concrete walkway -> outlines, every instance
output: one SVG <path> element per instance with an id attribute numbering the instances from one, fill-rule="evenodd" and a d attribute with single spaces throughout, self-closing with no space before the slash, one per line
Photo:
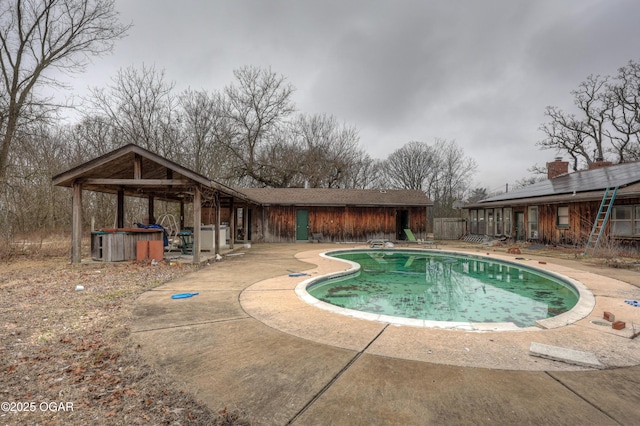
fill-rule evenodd
<path id="1" fill-rule="evenodd" d="M 147 360 L 162 369 L 216 411 L 224 407 L 240 409 L 253 424 L 276 425 L 305 425 L 546 424 L 636 425 L 640 420 L 640 338 L 630 339 L 629 329 L 618 332 L 597 324 L 602 317 L 601 308 L 613 311 L 618 319 L 640 324 L 640 309 L 625 305 L 623 300 L 639 296 L 640 274 L 628 271 L 591 268 L 576 262 L 544 258 L 550 269 L 556 268 L 569 275 L 576 275 L 592 289 L 597 305 L 589 316 L 569 326 L 551 330 L 502 332 L 473 332 L 417 328 L 356 319 L 309 306 L 296 297 L 293 288 L 306 277 L 289 277 L 290 272 L 305 272 L 313 276 L 345 267 L 339 263 L 324 260 L 317 255 L 318 251 L 348 247 L 341 245 L 276 245 L 258 244 L 225 257 L 223 261 L 143 294 L 136 303 L 132 331 Z M 607 369 L 593 370 L 528 355 L 529 346 L 533 341 L 593 352 Z M 172 300 L 170 295 L 190 291 L 201 293 L 194 298 Z M 543 259 L 527 253 L 527 261 L 537 263 Z"/>

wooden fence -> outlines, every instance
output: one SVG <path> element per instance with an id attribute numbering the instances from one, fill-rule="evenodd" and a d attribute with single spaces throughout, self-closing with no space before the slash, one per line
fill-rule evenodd
<path id="1" fill-rule="evenodd" d="M 434 232 L 434 239 L 439 240 L 454 240 L 459 239 L 467 233 L 467 223 L 465 219 L 457 218 L 433 218 Z"/>

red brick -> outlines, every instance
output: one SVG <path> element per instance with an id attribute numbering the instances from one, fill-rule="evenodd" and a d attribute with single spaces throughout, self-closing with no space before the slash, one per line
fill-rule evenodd
<path id="1" fill-rule="evenodd" d="M 603 317 L 604 319 L 608 321 L 613 322 L 615 321 L 615 318 L 614 314 L 605 311 Z"/>
<path id="2" fill-rule="evenodd" d="M 612 327 L 613 329 L 620 330 L 624 329 L 626 325 L 625 322 L 619 321 L 615 321 L 617 322 L 613 322 Z"/>

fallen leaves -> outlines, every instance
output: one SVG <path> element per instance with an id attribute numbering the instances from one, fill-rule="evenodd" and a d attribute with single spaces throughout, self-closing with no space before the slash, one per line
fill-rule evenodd
<path id="1" fill-rule="evenodd" d="M 6 263 L 0 265 L 0 329 L 3 337 L 0 349 L 0 389 L 10 389 L 3 399 L 13 401 L 73 402 L 74 411 L 54 412 L 29 413 L 0 413 L 2 424 L 104 424 L 106 419 L 115 424 L 218 424 L 222 416 L 211 412 L 203 405 L 141 359 L 137 345 L 130 340 L 129 326 L 133 303 L 139 294 L 169 280 L 190 272 L 190 268 L 175 268 L 162 264 L 153 267 L 136 263 L 83 265 L 70 267 L 65 259 L 47 259 L 37 261 L 21 260 L 20 264 Z M 77 285 L 84 286 L 84 291 L 75 291 Z"/>

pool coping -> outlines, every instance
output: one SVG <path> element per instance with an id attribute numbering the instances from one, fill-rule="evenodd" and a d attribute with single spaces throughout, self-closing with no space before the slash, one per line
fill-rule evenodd
<path id="1" fill-rule="evenodd" d="M 337 314 L 306 302 L 295 292 L 300 283 L 325 274 L 343 275 L 349 270 L 340 259 L 320 256 L 323 252 L 340 250 L 326 248 L 296 252 L 295 258 L 309 265 L 308 269 L 259 281 L 245 288 L 239 295 L 240 306 L 249 316 L 276 330 L 307 340 L 340 348 L 395 358 L 452 365 L 497 369 L 540 371 L 583 371 L 585 367 L 541 359 L 531 355 L 530 347 L 533 342 L 594 353 L 606 369 L 640 365 L 639 339 L 631 339 L 640 321 L 640 310 L 624 303 L 623 299 L 640 298 L 640 288 L 616 279 L 557 263 L 527 258 L 491 252 L 487 256 L 511 263 L 523 262 L 523 266 L 539 268 L 581 282 L 589 292 L 594 292 L 595 307 L 582 306 L 578 316 L 588 315 L 567 325 L 564 317 L 556 324 L 545 324 L 548 328 L 534 327 L 506 329 L 494 324 L 484 324 L 485 330 L 472 329 L 470 323 L 448 328 L 423 327 L 374 321 Z M 616 318 L 631 319 L 626 329 L 618 330 L 602 326 L 602 311 L 616 312 Z M 478 256 L 480 252 L 456 248 L 450 250 L 439 248 L 439 252 L 452 252 Z M 353 245 L 349 249 L 363 249 L 369 246 Z"/>
<path id="2" fill-rule="evenodd" d="M 343 262 L 349 265 L 349 269 L 329 273 L 304 280 L 295 287 L 295 293 L 300 299 L 313 306 L 330 312 L 355 318 L 398 325 L 454 330 L 473 331 L 535 331 L 541 328 L 548 329 L 562 327 L 574 323 L 587 317 L 592 311 L 595 306 L 595 298 L 593 294 L 584 284 L 579 281 L 555 272 L 511 260 L 507 260 L 455 250 L 427 250 L 400 248 L 386 248 L 382 250 L 368 248 L 328 250 L 319 254 L 322 258 Z M 336 306 L 319 300 L 306 291 L 310 284 L 323 280 L 351 275 L 360 270 L 361 266 L 355 262 L 330 256 L 327 253 L 354 252 L 359 251 L 385 251 L 439 253 L 446 253 L 454 255 L 462 255 L 484 259 L 495 259 L 501 263 L 519 266 L 545 274 L 550 275 L 572 286 L 578 294 L 578 301 L 571 310 L 556 316 L 535 321 L 537 326 L 520 327 L 511 322 L 478 322 L 425 320 L 370 313 Z"/>

